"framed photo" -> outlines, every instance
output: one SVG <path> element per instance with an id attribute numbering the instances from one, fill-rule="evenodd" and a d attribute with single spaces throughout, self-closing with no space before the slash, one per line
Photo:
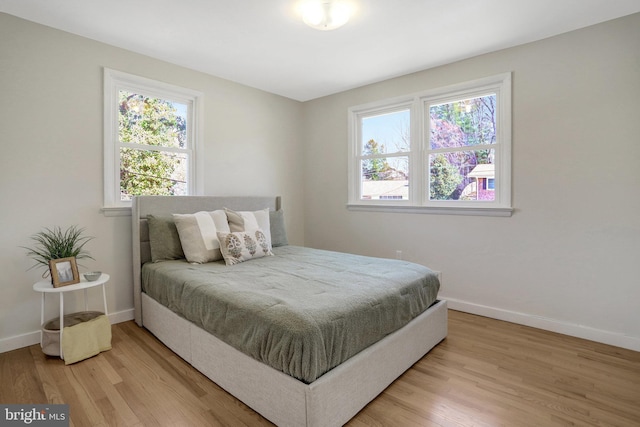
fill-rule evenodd
<path id="1" fill-rule="evenodd" d="M 79 274 L 75 257 L 64 258 L 51 260 L 49 262 L 50 273 L 52 278 L 53 287 L 57 288 L 58 287 L 75 284 L 80 282 Z"/>

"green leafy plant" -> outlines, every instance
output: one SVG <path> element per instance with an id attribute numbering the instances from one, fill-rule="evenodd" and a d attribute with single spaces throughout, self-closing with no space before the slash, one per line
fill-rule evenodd
<path id="1" fill-rule="evenodd" d="M 83 235 L 85 230 L 76 226 L 72 226 L 63 231 L 59 226 L 52 229 L 46 228 L 30 237 L 36 244 L 32 247 L 22 247 L 28 251 L 27 255 L 37 263 L 29 268 L 42 267 L 48 269 L 42 274 L 45 278 L 49 273 L 49 260 L 69 257 L 93 259 L 84 247 L 93 237 Z"/>

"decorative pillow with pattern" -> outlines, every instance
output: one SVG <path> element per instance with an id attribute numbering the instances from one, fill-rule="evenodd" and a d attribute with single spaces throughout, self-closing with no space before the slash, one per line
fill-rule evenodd
<path id="1" fill-rule="evenodd" d="M 203 211 L 192 214 L 173 214 L 173 218 L 179 235 L 182 248 L 188 262 L 195 263 L 204 263 L 219 260 L 223 258 L 220 250 L 220 246 L 217 235 L 217 231 L 226 232 L 230 232 L 225 212 L 221 209 L 216 211 L 208 212 Z"/>
<path id="2" fill-rule="evenodd" d="M 247 211 L 235 211 L 225 208 L 228 222 L 231 232 L 240 232 L 244 231 L 249 232 L 254 232 L 259 229 L 263 232 L 267 240 L 270 249 L 272 248 L 270 226 L 270 217 L 269 208 L 253 212 Z"/>
<path id="3" fill-rule="evenodd" d="M 254 258 L 258 258 L 266 256 L 274 256 L 269 245 L 265 234 L 261 229 L 249 232 L 218 232 L 217 234 L 220 245 L 220 249 L 226 265 L 234 265 Z"/>

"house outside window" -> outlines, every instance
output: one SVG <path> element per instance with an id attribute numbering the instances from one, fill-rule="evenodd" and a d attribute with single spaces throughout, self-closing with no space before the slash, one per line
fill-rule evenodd
<path id="1" fill-rule="evenodd" d="M 466 185 L 463 192 L 460 196 L 461 199 L 466 200 L 495 200 L 495 165 L 491 163 L 485 164 L 477 164 L 471 172 L 466 176 L 473 181 Z"/>
<path id="2" fill-rule="evenodd" d="M 385 100 L 349 108 L 349 209 L 510 216 L 511 210 L 511 73 L 500 75 L 389 100 Z"/>
<path id="3" fill-rule="evenodd" d="M 105 210 L 130 207 L 132 197 L 136 195 L 187 195 L 200 193 L 201 182 L 197 160 L 201 121 L 197 119 L 201 109 L 202 93 L 105 68 L 104 79 L 105 89 L 105 187 L 104 202 Z"/>

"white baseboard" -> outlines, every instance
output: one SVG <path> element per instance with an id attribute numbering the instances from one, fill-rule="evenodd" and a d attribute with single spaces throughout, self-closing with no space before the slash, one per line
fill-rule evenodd
<path id="1" fill-rule="evenodd" d="M 120 323 L 134 319 L 134 309 L 132 308 L 130 309 L 114 313 L 109 313 L 108 317 L 111 324 L 115 324 Z"/>
<path id="2" fill-rule="evenodd" d="M 0 353 L 6 352 L 20 348 L 27 347 L 40 342 L 40 331 L 36 331 L 16 336 L 0 339 Z"/>
<path id="3" fill-rule="evenodd" d="M 469 313 L 545 330 L 559 333 L 632 350 L 636 351 L 640 351 L 640 338 L 584 326 L 518 312 L 511 311 L 449 298 L 444 295 L 439 295 L 442 299 L 447 300 L 450 309 Z"/>
<path id="4" fill-rule="evenodd" d="M 11 337 L 0 339 L 0 353 L 2 353 L 40 343 L 40 330 L 31 332 Z M 122 311 L 113 313 L 109 313 L 108 317 L 111 324 L 115 324 L 135 319 L 134 318 L 134 310 L 132 309 Z"/>

